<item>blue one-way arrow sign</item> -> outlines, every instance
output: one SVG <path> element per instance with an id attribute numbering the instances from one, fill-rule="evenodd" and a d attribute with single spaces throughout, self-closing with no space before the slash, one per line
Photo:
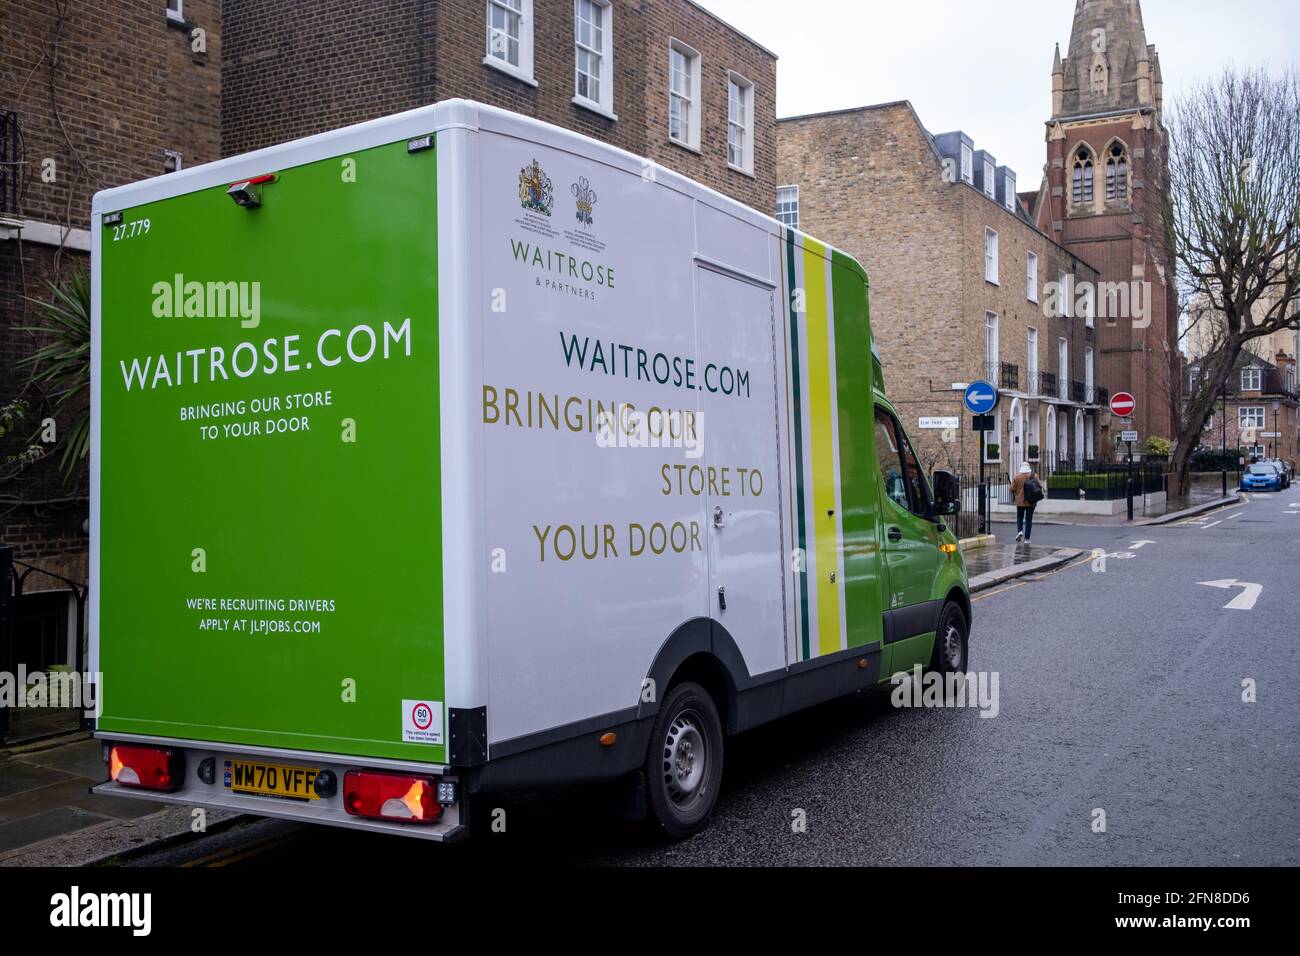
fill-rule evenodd
<path id="1" fill-rule="evenodd" d="M 998 390 L 990 383 L 986 381 L 975 381 L 968 386 L 964 393 L 963 400 L 966 407 L 972 414 L 981 415 L 988 414 L 997 406 L 999 398 Z"/>

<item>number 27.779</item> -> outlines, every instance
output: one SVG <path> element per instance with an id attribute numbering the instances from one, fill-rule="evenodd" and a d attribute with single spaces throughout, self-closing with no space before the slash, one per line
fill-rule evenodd
<path id="1" fill-rule="evenodd" d="M 147 234 L 150 229 L 150 221 L 147 217 L 127 223 L 121 223 L 113 226 L 113 241 L 132 238 L 139 235 Z"/>

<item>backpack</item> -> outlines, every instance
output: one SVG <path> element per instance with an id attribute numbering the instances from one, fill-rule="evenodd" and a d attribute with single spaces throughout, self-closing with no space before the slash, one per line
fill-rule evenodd
<path id="1" fill-rule="evenodd" d="M 1031 475 L 1026 481 L 1023 487 L 1023 491 L 1024 499 L 1028 505 L 1033 505 L 1040 501 L 1044 498 L 1044 492 L 1041 484 L 1036 475 Z"/>

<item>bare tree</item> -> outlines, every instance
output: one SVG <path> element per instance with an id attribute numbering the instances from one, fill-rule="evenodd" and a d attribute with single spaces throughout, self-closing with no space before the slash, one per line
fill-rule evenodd
<path id="1" fill-rule="evenodd" d="M 1200 84 L 1176 105 L 1168 119 L 1167 190 L 1162 191 L 1160 226 L 1176 265 L 1181 298 L 1205 309 L 1195 320 L 1221 323 L 1209 333 L 1210 349 L 1199 359 L 1197 373 L 1172 392 L 1183 397 L 1173 412 L 1179 428 L 1173 466 L 1181 493 L 1188 492 L 1191 455 L 1243 349 L 1259 337 L 1300 324 L 1300 78 L 1293 70 L 1277 79 L 1258 69 L 1244 72 L 1227 71 L 1218 79 Z"/>

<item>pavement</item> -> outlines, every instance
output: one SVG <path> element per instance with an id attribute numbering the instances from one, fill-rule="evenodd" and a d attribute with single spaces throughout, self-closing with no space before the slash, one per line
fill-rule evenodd
<path id="1" fill-rule="evenodd" d="M 159 809 L 158 805 L 120 799 L 106 799 L 88 794 L 89 787 L 102 781 L 106 775 L 99 744 L 84 734 L 76 734 L 45 745 L 6 751 L 0 758 L 0 863 L 34 844 L 108 822 L 133 820 Z"/>

